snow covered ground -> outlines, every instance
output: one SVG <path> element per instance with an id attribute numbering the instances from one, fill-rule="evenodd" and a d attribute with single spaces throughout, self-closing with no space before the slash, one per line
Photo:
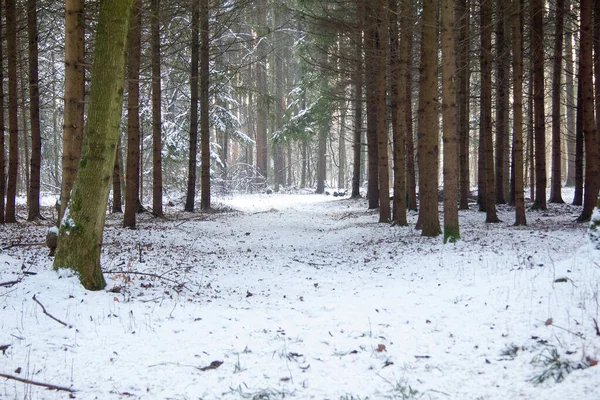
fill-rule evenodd
<path id="1" fill-rule="evenodd" d="M 167 209 L 168 219 L 159 221 L 142 214 L 137 231 L 121 229 L 121 216 L 108 216 L 102 262 L 109 284 L 105 292 L 85 292 L 74 277 L 54 272 L 43 241 L 49 223 L 6 225 L 0 231 L 0 374 L 57 386 L 75 391 L 52 390 L 0 377 L 0 399 L 279 399 L 283 398 L 314 399 L 597 399 L 600 388 L 600 339 L 593 319 L 599 320 L 600 252 L 589 246 L 585 225 L 574 223 L 579 207 L 550 205 L 548 212 L 527 212 L 529 227 L 513 227 L 513 209 L 499 206 L 500 224 L 486 224 L 475 206 L 460 213 L 462 241 L 444 246 L 441 238 L 422 238 L 414 228 L 416 213 L 409 216 L 410 227 L 392 227 L 377 223 L 377 212 L 367 210 L 365 201 L 305 194 L 237 196 L 221 200 L 219 212 L 184 214 L 176 207 Z"/>

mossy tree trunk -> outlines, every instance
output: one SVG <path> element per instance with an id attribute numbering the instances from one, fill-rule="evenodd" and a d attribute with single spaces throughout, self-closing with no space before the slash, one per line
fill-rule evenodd
<path id="1" fill-rule="evenodd" d="M 100 266 L 100 256 L 106 209 L 118 139 L 122 103 L 126 44 L 132 0 L 101 0 L 97 31 L 88 110 L 81 161 L 70 199 L 60 226 L 57 252 L 54 262 L 54 268 L 68 268 L 77 273 L 83 286 L 89 290 L 102 290 L 106 285 Z"/>

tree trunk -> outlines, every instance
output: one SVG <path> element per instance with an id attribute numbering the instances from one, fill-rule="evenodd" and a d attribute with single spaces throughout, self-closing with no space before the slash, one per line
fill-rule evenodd
<path id="1" fill-rule="evenodd" d="M 377 62 L 374 72 L 376 79 L 375 85 L 377 106 L 377 138 L 378 170 L 379 202 L 379 222 L 384 223 L 389 223 L 391 218 L 389 179 L 387 116 L 386 90 L 387 86 L 386 72 L 387 62 L 387 49 L 389 45 L 389 41 L 387 17 L 387 6 L 388 0 L 379 0 L 377 4 L 376 27 L 376 38 L 375 47 Z"/>
<path id="2" fill-rule="evenodd" d="M 317 171 L 317 182 L 316 193 L 321 194 L 325 192 L 326 168 L 326 147 L 327 139 L 329 132 L 328 127 L 321 126 L 319 131 L 318 142 L 318 148 Z"/>
<path id="3" fill-rule="evenodd" d="M 188 168 L 188 174 L 187 191 L 185 207 L 185 211 L 193 212 L 195 208 L 195 198 L 197 175 L 197 153 L 198 131 L 198 96 L 199 82 L 198 78 L 199 70 L 199 5 L 197 1 L 192 1 L 191 38 L 191 64 L 190 87 L 190 97 L 191 101 L 190 110 L 190 122 Z"/>
<path id="4" fill-rule="evenodd" d="M 361 164 L 362 142 L 363 96 L 363 52 L 362 29 L 357 29 L 355 40 L 355 62 L 354 77 L 353 81 L 354 85 L 354 115 L 353 138 L 353 164 L 352 187 L 351 198 L 360 198 L 361 176 Z M 357 15 L 360 22 L 362 6 L 359 3 Z"/>
<path id="5" fill-rule="evenodd" d="M 533 58 L 534 123 L 535 149 L 535 173 L 536 177 L 535 182 L 535 199 L 532 208 L 546 211 L 546 187 L 547 183 L 546 172 L 545 124 L 544 87 L 544 58 L 543 35 L 543 0 L 531 0 L 531 25 L 533 32 L 532 44 Z"/>
<path id="6" fill-rule="evenodd" d="M 199 75 L 200 85 L 200 127 L 201 149 L 201 210 L 207 210 L 211 208 L 211 203 L 210 190 L 211 186 L 210 181 L 210 143 L 209 120 L 209 25 L 208 0 L 202 0 L 200 3 L 199 17 L 200 27 L 200 71 Z"/>
<path id="7" fill-rule="evenodd" d="M 458 124 L 459 154 L 459 209 L 466 211 L 469 207 L 470 184 L 469 173 L 469 133 L 470 129 L 469 102 L 470 61 L 469 50 L 469 21 L 470 11 L 466 0 L 457 0 L 456 16 L 458 25 L 457 62 L 457 102 Z"/>
<path id="8" fill-rule="evenodd" d="M 444 242 L 454 242 L 460 238 L 458 211 L 458 190 L 459 186 L 458 175 L 458 146 L 457 123 L 456 90 L 456 80 L 455 31 L 454 0 L 441 0 L 441 25 L 442 61 L 442 87 L 443 135 L 443 170 L 444 182 L 443 186 L 444 194 Z"/>
<path id="9" fill-rule="evenodd" d="M 514 182 L 515 212 L 515 226 L 523 226 L 527 224 L 526 219 L 524 200 L 523 155 L 523 138 L 522 89 L 522 41 L 521 16 L 522 12 L 521 5 L 521 0 L 512 0 L 512 34 L 513 40 L 512 44 L 513 54 L 513 135 L 514 148 L 513 150 Z"/>
<path id="10" fill-rule="evenodd" d="M 152 126 L 153 148 L 153 214 L 156 216 L 163 216 L 163 191 L 162 168 L 162 125 L 161 102 L 161 60 L 160 37 L 160 0 L 152 0 L 151 5 L 151 18 L 152 74 Z"/>
<path id="11" fill-rule="evenodd" d="M 406 121 L 406 155 L 407 197 L 407 206 L 410 211 L 418 211 L 417 201 L 416 186 L 415 151 L 413 128 L 413 110 L 412 97 L 413 79 L 412 68 L 413 52 L 413 29 L 403 29 L 402 41 L 406 41 L 408 47 L 406 55 L 408 62 L 407 68 L 406 97 L 406 114 L 404 117 Z M 410 27 L 415 25 L 415 15 L 413 1 L 405 1 L 404 6 L 405 24 L 402 26 Z"/>
<path id="12" fill-rule="evenodd" d="M 583 209 L 578 219 L 579 222 L 585 222 L 590 220 L 598 198 L 598 183 L 599 173 L 598 146 L 597 142 L 596 125 L 594 114 L 594 90 L 593 81 L 594 79 L 592 70 L 593 64 L 593 36 L 591 16 L 592 14 L 592 0 L 581 0 L 581 20 L 580 55 L 581 59 L 580 70 L 580 79 L 582 91 L 582 116 L 583 132 L 585 144 L 585 188 L 583 200 Z"/>
<path id="13" fill-rule="evenodd" d="M 370 70 L 365 79 L 366 87 L 367 113 L 368 183 L 367 193 L 369 209 L 375 209 L 379 207 L 379 175 L 378 132 L 378 117 L 377 78 L 377 74 L 375 70 Z M 376 17 L 377 13 L 376 9 L 377 3 L 369 2 L 366 6 L 366 10 L 365 47 L 365 63 L 373 69 L 380 61 L 377 57 L 376 41 L 377 39 L 377 21 Z"/>
<path id="14" fill-rule="evenodd" d="M 508 196 L 508 183 L 509 171 L 506 165 L 509 149 L 508 143 L 509 115 L 509 97 L 508 99 L 509 86 L 508 82 L 510 67 L 509 61 L 510 53 L 506 36 L 507 6 L 505 0 L 496 0 L 496 43 L 496 115 L 495 126 L 496 130 L 495 153 L 495 188 L 496 204 L 505 204 Z"/>
<path id="15" fill-rule="evenodd" d="M 113 200 L 112 205 L 112 213 L 122 213 L 122 192 L 121 187 L 122 165 L 122 158 L 121 141 L 120 136 L 117 145 L 115 161 L 113 166 L 112 185 Z"/>
<path id="16" fill-rule="evenodd" d="M 257 110 L 258 113 L 256 121 L 256 164 L 257 170 L 266 184 L 268 171 L 268 136 L 267 127 L 269 107 L 268 99 L 267 70 L 268 45 L 266 35 L 267 31 L 266 12 L 266 0 L 259 0 L 257 3 L 257 31 L 258 39 L 257 50 L 258 64 L 256 68 Z"/>
<path id="17" fill-rule="evenodd" d="M 419 198 L 420 202 L 419 223 L 423 236 L 434 237 L 441 233 L 438 211 L 438 165 L 439 161 L 438 108 L 439 102 L 437 94 L 438 83 L 437 79 L 438 55 L 437 34 L 438 26 L 436 17 L 437 9 L 435 0 L 424 0 L 422 11 L 422 28 L 420 77 L 419 88 L 418 158 L 419 178 Z"/>
<path id="18" fill-rule="evenodd" d="M 552 79 L 552 158 L 551 191 L 549 202 L 554 203 L 564 203 L 561 192 L 562 186 L 562 171 L 561 164 L 562 160 L 561 141 L 561 88 L 563 41 L 564 11 L 565 7 L 565 0 L 557 0 L 556 5 L 555 37 L 554 40 L 554 53 Z"/>
<path id="19" fill-rule="evenodd" d="M 339 167 L 338 170 L 338 188 L 342 189 L 346 187 L 346 180 L 345 176 L 346 166 L 346 145 L 345 136 L 346 114 L 346 109 L 345 103 L 341 111 L 339 129 L 338 152 Z"/>
<path id="20" fill-rule="evenodd" d="M 392 219 L 394 224 L 400 226 L 407 226 L 406 175 L 406 141 L 407 129 L 405 116 L 407 104 L 406 92 L 408 61 L 407 55 L 408 43 L 404 38 L 405 34 L 404 30 L 409 30 L 412 35 L 412 29 L 402 23 L 402 42 L 398 37 L 398 9 L 396 0 L 389 0 L 390 52 L 391 108 L 393 143 L 394 165 L 394 181 L 393 212 Z M 404 11 L 407 0 L 401 2 L 401 10 Z"/>
<path id="21" fill-rule="evenodd" d="M 110 181 L 118 139 L 120 120 L 128 26 L 132 4 L 132 0 L 105 0 L 100 3 L 100 10 L 97 29 L 87 121 L 84 147 L 78 173 L 64 218 L 60 226 L 57 252 L 54 261 L 54 269 L 67 268 L 76 272 L 83 286 L 89 290 L 102 290 L 106 285 L 100 266 L 100 258 L 102 239 Z"/>
<path id="22" fill-rule="evenodd" d="M 16 223 L 16 202 L 19 152 L 18 111 L 17 74 L 17 47 L 15 0 L 6 0 L 6 26 L 7 46 L 8 60 L 7 58 L 8 76 L 8 81 L 9 143 L 9 157 L 6 207 L 5 223 Z"/>
<path id="23" fill-rule="evenodd" d="M 4 85 L 0 83 L 0 224 L 5 223 L 5 198 L 6 186 L 5 147 L 5 116 Z M 4 37 L 2 34 L 2 30 L 0 28 L 0 60 L 3 60 L 3 53 Z M 4 68 L 0 67 L 0 82 L 4 82 Z M 0 21 L 2 20 L 3 2 L 0 0 Z"/>
<path id="24" fill-rule="evenodd" d="M 583 203 L 583 170 L 584 150 L 583 115 L 582 111 L 583 105 L 581 80 L 578 81 L 577 98 L 577 102 L 575 144 L 575 185 L 574 198 L 572 204 L 580 207 Z M 580 68 L 581 70 L 581 63 Z"/>
<path id="25" fill-rule="evenodd" d="M 566 111 L 567 120 L 566 141 L 567 171 L 566 186 L 571 187 L 575 185 L 575 157 L 576 103 L 576 97 L 574 81 L 573 62 L 573 50 L 572 46 L 573 34 L 573 24 L 570 17 L 566 19 L 565 57 L 566 61 L 565 70 Z M 571 8 L 570 4 L 570 0 L 566 0 L 565 9 L 568 14 Z"/>
<path id="26" fill-rule="evenodd" d="M 63 150 L 62 161 L 61 204 L 60 220 L 68 203 L 72 187 L 77 173 L 83 139 L 84 119 L 84 92 L 85 88 L 84 51 L 84 0 L 65 0 L 65 73 L 64 106 L 63 138 L 62 143 Z"/>
<path id="27" fill-rule="evenodd" d="M 32 221 L 40 217 L 40 191 L 41 169 L 41 144 L 40 121 L 39 107 L 40 103 L 39 95 L 38 74 L 38 48 L 37 43 L 38 39 L 37 26 L 37 0 L 28 0 L 27 5 L 27 21 L 29 45 L 28 44 L 29 56 L 29 84 L 31 137 L 30 184 L 29 188 L 28 209 L 28 221 Z"/>
<path id="28" fill-rule="evenodd" d="M 491 223 L 499 222 L 496 210 L 496 192 L 494 166 L 494 151 L 492 127 L 492 47 L 491 43 L 492 35 L 492 0 L 481 0 L 481 49 L 482 54 L 481 65 L 481 144 L 482 150 L 485 176 L 481 178 L 485 181 L 485 200 L 486 222 Z"/>
<path id="29" fill-rule="evenodd" d="M 136 214 L 139 197 L 140 163 L 140 134 L 139 111 L 139 86 L 141 51 L 141 17 L 140 0 L 133 0 L 133 10 L 131 14 L 131 22 L 129 31 L 128 50 L 128 73 L 127 138 L 127 159 L 126 182 L 126 199 L 123 226 L 132 229 L 136 228 Z"/>

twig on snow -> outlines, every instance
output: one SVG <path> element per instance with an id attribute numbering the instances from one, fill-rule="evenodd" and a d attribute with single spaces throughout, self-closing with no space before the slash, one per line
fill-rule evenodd
<path id="1" fill-rule="evenodd" d="M 64 326 L 69 327 L 69 325 L 59 319 L 48 313 L 43 304 L 38 300 L 37 299 L 35 295 L 32 298 L 36 303 L 40 305 L 43 311 L 43 313 L 52 319 L 61 324 Z"/>
<path id="2" fill-rule="evenodd" d="M 19 377 L 11 375 L 0 373 L 0 377 L 4 378 L 18 381 L 27 384 L 43 387 L 53 390 L 70 392 L 72 393 L 76 392 L 76 390 L 69 388 L 46 383 L 39 382 Z"/>
<path id="3" fill-rule="evenodd" d="M 596 335 L 599 336 L 600 336 L 600 329 L 597 321 L 594 317 L 593 320 L 595 325 Z"/>
<path id="4" fill-rule="evenodd" d="M 22 278 L 20 278 L 18 279 L 13 281 L 9 281 L 0 283 L 0 287 L 7 287 L 12 286 L 21 282 Z"/>
<path id="5" fill-rule="evenodd" d="M 147 276 L 152 277 L 172 283 L 179 285 L 183 288 L 188 288 L 183 284 L 173 279 L 165 277 L 162 275 L 157 274 L 153 273 L 138 272 L 122 270 L 112 270 L 110 271 L 104 271 L 105 274 L 121 274 L 125 275 L 129 274 L 134 275 Z"/>

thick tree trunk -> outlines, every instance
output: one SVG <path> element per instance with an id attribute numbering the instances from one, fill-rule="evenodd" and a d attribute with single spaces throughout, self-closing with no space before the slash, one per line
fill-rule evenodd
<path id="1" fill-rule="evenodd" d="M 84 97 L 85 83 L 84 78 L 85 74 L 84 65 L 84 0 L 65 0 L 65 75 L 63 135 L 62 146 L 63 150 L 62 159 L 61 206 L 60 219 L 68 203 L 71 190 L 77 173 L 83 139 L 84 119 Z"/>
<path id="2" fill-rule="evenodd" d="M 133 0 L 133 10 L 131 14 L 131 23 L 129 31 L 128 50 L 128 74 L 127 139 L 126 196 L 123 226 L 132 229 L 136 228 L 136 213 L 138 206 L 139 197 L 140 163 L 140 133 L 139 110 L 139 85 L 141 54 L 141 17 L 140 0 Z"/>
<path id="3" fill-rule="evenodd" d="M 40 197 L 41 163 L 41 146 L 40 115 L 39 110 L 40 104 L 38 78 L 38 55 L 37 10 L 37 0 L 28 0 L 27 5 L 27 15 L 29 62 L 29 90 L 30 104 L 29 108 L 30 114 L 31 138 L 30 182 L 28 196 L 28 221 L 34 220 L 40 217 Z"/>
<path id="4" fill-rule="evenodd" d="M 458 175 L 458 146 L 457 123 L 456 90 L 456 78 L 455 33 L 454 0 L 441 0 L 441 32 L 442 54 L 442 92 L 443 130 L 443 170 L 444 182 L 443 186 L 444 192 L 444 242 L 454 242 L 460 238 L 458 211 L 458 190 L 459 186 Z"/>
<path id="5" fill-rule="evenodd" d="M 419 176 L 419 198 L 420 202 L 419 217 L 419 223 L 423 236 L 434 237 L 441 233 L 438 211 L 438 175 L 439 153 L 438 116 L 439 102 L 437 94 L 438 82 L 437 83 L 438 51 L 437 36 L 438 26 L 436 17 L 437 9 L 435 0 L 424 0 L 422 12 L 422 28 L 420 77 L 419 88 L 418 158 Z"/>
<path id="6" fill-rule="evenodd" d="M 512 0 L 512 34 L 513 40 L 512 44 L 513 54 L 513 137 L 514 148 L 513 150 L 514 182 L 515 212 L 515 225 L 520 226 L 527 224 L 526 219 L 524 200 L 523 156 L 523 143 L 522 86 L 522 45 L 521 38 L 522 34 L 521 23 L 521 0 Z"/>
<path id="7" fill-rule="evenodd" d="M 599 166 L 598 153 L 599 148 L 597 141 L 596 124 L 594 114 L 594 95 L 593 74 L 592 70 L 593 64 L 593 36 L 591 16 L 592 12 L 592 0 L 581 0 L 581 20 L 580 55 L 581 59 L 580 70 L 580 79 L 582 91 L 582 116 L 583 132 L 585 144 L 585 189 L 583 199 L 583 209 L 578 219 L 579 222 L 585 222 L 590 220 L 592 215 L 593 210 L 597 203 L 598 197 Z"/>
<path id="8" fill-rule="evenodd" d="M 197 1 L 192 1 L 191 38 L 191 64 L 190 87 L 190 122 L 189 143 L 188 166 L 188 174 L 187 191 L 185 207 L 185 211 L 193 212 L 195 208 L 195 199 L 197 175 L 197 154 L 198 132 L 198 97 L 199 81 L 198 77 L 199 71 L 199 5 Z"/>
<path id="9" fill-rule="evenodd" d="M 551 192 L 549 202 L 554 203 L 564 203 L 561 192 L 562 186 L 562 169 L 561 164 L 562 160 L 561 141 L 561 88 L 563 41 L 564 16 L 565 0 L 557 0 L 556 5 L 555 37 L 554 40 L 554 53 L 552 79 L 552 157 Z"/>
<path id="10" fill-rule="evenodd" d="M 532 44 L 533 58 L 534 131 L 535 141 L 535 199 L 532 207 L 535 209 L 546 210 L 546 187 L 547 183 L 546 172 L 545 124 L 544 87 L 544 62 L 543 33 L 543 0 L 531 0 L 531 24 L 533 32 Z"/>
<path id="11" fill-rule="evenodd" d="M 163 190 L 162 167 L 162 125 L 161 102 L 161 60 L 160 37 L 160 0 L 152 0 L 151 7 L 151 18 L 152 74 L 152 126 L 153 148 L 153 215 L 158 216 L 163 216 Z"/>
<path id="12" fill-rule="evenodd" d="M 394 195 L 392 220 L 395 225 L 402 226 L 408 225 L 407 221 L 406 180 L 406 117 L 407 99 L 405 95 L 406 91 L 408 62 L 407 56 L 408 42 L 403 38 L 406 33 L 402 32 L 403 39 L 399 42 L 398 31 L 398 9 L 396 0 L 389 0 L 390 50 L 391 110 L 393 141 L 394 167 Z M 401 10 L 404 11 L 405 5 L 406 1 L 401 1 Z M 410 27 L 401 24 L 403 31 Z"/>
<path id="13" fill-rule="evenodd" d="M 17 80 L 17 47 L 15 0 L 6 0 L 6 26 L 7 46 L 8 60 L 7 58 L 8 76 L 8 91 L 9 137 L 9 155 L 8 174 L 5 223 L 16 223 L 16 202 L 19 152 L 18 105 Z"/>
<path id="14" fill-rule="evenodd" d="M 210 178 L 210 143 L 209 120 L 209 25 L 208 0 L 202 0 L 200 3 L 199 17 L 200 27 L 200 72 L 199 76 L 200 84 L 200 127 L 201 149 L 201 210 L 207 210 L 211 208 L 211 195 L 210 191 L 211 187 Z"/>
<path id="15" fill-rule="evenodd" d="M 100 258 L 102 239 L 111 176 L 118 139 L 122 101 L 123 84 L 128 27 L 132 5 L 132 0 L 105 0 L 100 3 L 100 7 L 94 56 L 85 139 L 79 170 L 64 217 L 60 225 L 57 251 L 54 262 L 54 269 L 67 268 L 75 271 L 84 287 L 89 290 L 99 290 L 104 288 L 106 284 L 100 267 Z"/>

